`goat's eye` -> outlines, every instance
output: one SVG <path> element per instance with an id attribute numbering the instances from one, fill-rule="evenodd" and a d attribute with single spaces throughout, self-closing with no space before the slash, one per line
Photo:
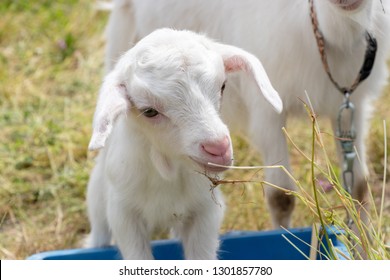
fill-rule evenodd
<path id="1" fill-rule="evenodd" d="M 221 95 L 222 95 L 224 91 L 226 86 L 226 82 L 224 82 L 221 88 Z"/>
<path id="2" fill-rule="evenodd" d="M 144 110 L 143 109 L 142 113 L 145 117 L 150 118 L 156 117 L 159 113 L 158 111 L 153 108 L 148 108 Z"/>

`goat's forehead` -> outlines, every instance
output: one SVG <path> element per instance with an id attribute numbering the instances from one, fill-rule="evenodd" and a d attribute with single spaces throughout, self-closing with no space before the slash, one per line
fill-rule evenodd
<path id="1" fill-rule="evenodd" d="M 200 41 L 181 38 L 178 40 L 168 41 L 152 44 L 148 44 L 140 48 L 136 57 L 137 62 L 135 67 L 148 71 L 152 71 L 158 74 L 163 71 L 171 71 L 167 73 L 175 74 L 177 71 L 188 72 L 193 75 L 201 75 L 203 71 L 221 71 L 222 59 L 223 58 Z"/>
<path id="2" fill-rule="evenodd" d="M 155 47 L 153 46 L 142 50 L 137 57 L 137 61 L 135 64 L 135 74 L 139 79 L 143 81 L 149 92 L 163 98 L 174 98 L 178 96 L 181 98 L 186 98 L 186 92 L 190 91 L 197 87 L 201 88 L 203 93 L 207 95 L 211 91 L 215 91 L 215 88 L 224 81 L 225 77 L 223 62 L 221 56 L 215 52 L 195 42 L 186 42 L 186 44 L 176 44 L 172 42 Z"/>

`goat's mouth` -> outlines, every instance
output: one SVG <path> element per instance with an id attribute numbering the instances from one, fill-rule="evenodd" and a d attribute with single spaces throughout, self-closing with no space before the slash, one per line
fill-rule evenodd
<path id="1" fill-rule="evenodd" d="M 358 9 L 366 0 L 329 0 L 332 2 L 342 9 L 346 11 L 354 11 Z"/>
<path id="2" fill-rule="evenodd" d="M 232 159 L 225 160 L 223 159 L 219 162 L 204 161 L 196 158 L 190 157 L 196 164 L 202 168 L 202 171 L 214 173 L 219 173 L 224 171 L 228 169 L 232 162 Z"/>

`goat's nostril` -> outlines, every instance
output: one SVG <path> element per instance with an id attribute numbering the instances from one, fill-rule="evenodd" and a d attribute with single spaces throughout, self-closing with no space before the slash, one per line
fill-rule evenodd
<path id="1" fill-rule="evenodd" d="M 215 156 L 224 156 L 228 151 L 230 147 L 230 141 L 228 137 L 226 137 L 221 140 L 212 142 L 202 143 L 201 145 L 203 150 L 210 155 Z"/>

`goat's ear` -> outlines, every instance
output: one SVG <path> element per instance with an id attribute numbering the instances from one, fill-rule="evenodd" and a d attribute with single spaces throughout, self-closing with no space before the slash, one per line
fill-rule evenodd
<path id="1" fill-rule="evenodd" d="M 262 64 L 255 56 L 239 48 L 233 46 L 222 44 L 216 43 L 216 51 L 221 54 L 224 64 L 226 72 L 244 71 L 252 77 L 255 81 L 259 89 L 262 93 L 266 99 L 274 108 L 278 113 L 281 113 L 283 106 L 281 99 L 279 95 L 275 89 L 274 89 Z"/>
<path id="2" fill-rule="evenodd" d="M 103 148 L 107 139 L 111 132 L 114 122 L 120 115 L 125 113 L 130 107 L 130 102 L 127 90 L 125 85 L 119 81 L 115 72 L 112 72 L 106 76 L 100 91 L 94 116 L 92 137 L 89 144 L 89 150 L 97 150 Z"/>

